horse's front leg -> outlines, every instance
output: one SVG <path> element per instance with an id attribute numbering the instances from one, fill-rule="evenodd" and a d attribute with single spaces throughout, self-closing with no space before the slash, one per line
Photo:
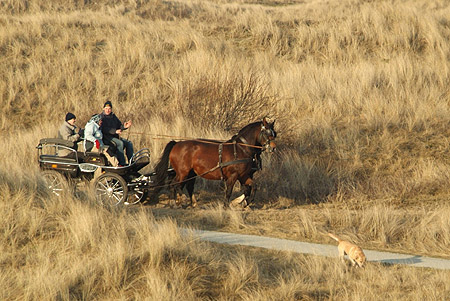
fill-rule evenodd
<path id="1" fill-rule="evenodd" d="M 245 193 L 245 198 L 247 202 L 247 206 L 251 204 L 254 200 L 255 195 L 256 191 L 257 188 L 255 183 L 252 178 L 248 178 L 243 184 L 245 188 L 244 195 Z"/>
<path id="2" fill-rule="evenodd" d="M 236 181 L 237 180 L 235 176 L 233 177 L 234 176 L 230 177 L 226 180 L 226 189 L 225 198 L 225 202 L 224 202 L 226 206 L 229 206 L 230 204 L 230 200 L 233 188 Z"/>

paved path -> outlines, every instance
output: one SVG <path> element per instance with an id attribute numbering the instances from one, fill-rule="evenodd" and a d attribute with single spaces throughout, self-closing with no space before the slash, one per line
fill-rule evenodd
<path id="1" fill-rule="evenodd" d="M 331 257 L 338 257 L 337 245 L 328 245 L 302 242 L 290 240 L 265 237 L 253 235 L 247 235 L 219 232 L 199 230 L 192 230 L 195 235 L 206 241 L 236 245 L 259 247 L 269 249 L 287 251 Z M 414 255 L 384 252 L 370 250 L 364 249 L 368 261 L 392 264 L 404 264 L 416 267 L 421 267 L 450 270 L 450 260 Z"/>

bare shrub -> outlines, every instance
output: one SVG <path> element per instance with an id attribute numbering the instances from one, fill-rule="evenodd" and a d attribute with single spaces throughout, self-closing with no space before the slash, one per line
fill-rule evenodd
<path id="1" fill-rule="evenodd" d="M 265 116 L 274 116 L 274 104 L 276 97 L 270 94 L 269 85 L 263 77 L 255 73 L 245 74 L 238 71 L 235 74 L 223 76 L 219 74 L 215 74 L 211 76 L 202 76 L 193 82 L 188 82 L 182 91 L 178 91 L 179 95 L 177 102 L 184 117 L 195 125 L 204 128 L 214 127 L 228 131 L 234 130 L 250 122 L 261 119 Z"/>

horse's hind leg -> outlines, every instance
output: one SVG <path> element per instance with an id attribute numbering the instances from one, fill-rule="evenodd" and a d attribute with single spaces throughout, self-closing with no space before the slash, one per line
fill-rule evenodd
<path id="1" fill-rule="evenodd" d="M 182 190 L 184 186 L 184 184 L 178 175 L 177 175 L 169 181 L 169 185 L 171 185 L 171 199 L 176 203 L 173 205 L 178 205 L 182 202 L 180 201 L 178 196 L 182 197 L 183 195 Z"/>
<path id="2" fill-rule="evenodd" d="M 197 206 L 197 202 L 194 194 L 194 190 L 195 182 L 197 174 L 192 170 L 191 170 L 188 176 L 188 180 L 186 183 L 186 187 L 190 201 L 191 206 L 194 208 Z"/>

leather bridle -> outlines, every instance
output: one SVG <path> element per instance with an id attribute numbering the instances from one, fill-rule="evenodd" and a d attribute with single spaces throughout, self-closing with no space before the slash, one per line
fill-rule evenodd
<path id="1" fill-rule="evenodd" d="M 258 137 L 258 141 L 262 146 L 264 151 L 265 150 L 271 149 L 271 147 L 270 142 L 276 138 L 276 134 L 272 128 L 268 128 L 263 125 L 262 125 L 260 133 Z M 263 142 L 262 138 L 264 138 L 265 141 Z"/>

